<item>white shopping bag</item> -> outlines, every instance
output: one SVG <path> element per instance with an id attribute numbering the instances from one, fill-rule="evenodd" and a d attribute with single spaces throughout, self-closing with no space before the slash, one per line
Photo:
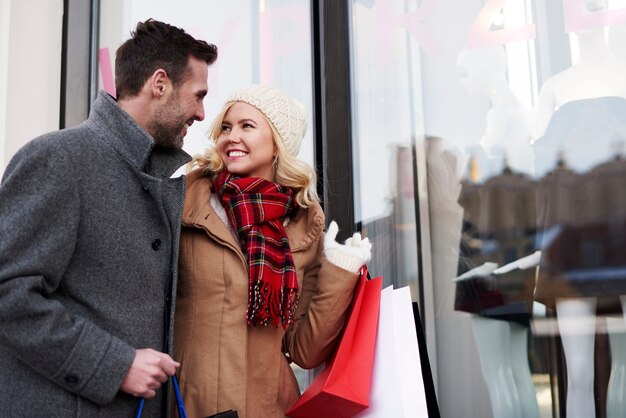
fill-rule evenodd
<path id="1" fill-rule="evenodd" d="M 355 416 L 359 418 L 368 417 L 385 418 L 389 417 L 400 418 L 428 418 L 428 413 L 420 360 L 417 336 L 409 287 L 405 287 L 395 290 L 390 286 L 382 290 L 379 319 L 372 379 L 372 386 L 369 407 Z"/>

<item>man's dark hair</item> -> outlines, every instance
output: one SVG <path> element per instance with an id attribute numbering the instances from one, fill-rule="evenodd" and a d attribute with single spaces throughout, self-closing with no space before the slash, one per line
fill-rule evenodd
<path id="1" fill-rule="evenodd" d="M 138 23 L 135 31 L 131 33 L 131 38 L 121 45 L 116 52 L 115 73 L 116 93 L 118 99 L 136 96 L 140 91 L 146 81 L 157 69 L 161 68 L 165 70 L 175 86 L 183 82 L 186 75 L 188 60 L 190 55 L 211 65 L 217 58 L 217 47 L 202 40 L 197 40 L 180 28 L 150 18 L 144 22 Z"/>

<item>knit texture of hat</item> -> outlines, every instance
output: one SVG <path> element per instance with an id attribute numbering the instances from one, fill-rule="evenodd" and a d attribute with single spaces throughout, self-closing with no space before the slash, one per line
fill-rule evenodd
<path id="1" fill-rule="evenodd" d="M 295 157 L 298 155 L 302 141 L 307 131 L 307 118 L 303 106 L 279 89 L 270 86 L 258 85 L 252 85 L 252 86 L 236 91 L 228 98 L 227 102 L 233 102 L 240 101 L 251 105 L 264 114 L 277 131 L 288 153 Z"/>

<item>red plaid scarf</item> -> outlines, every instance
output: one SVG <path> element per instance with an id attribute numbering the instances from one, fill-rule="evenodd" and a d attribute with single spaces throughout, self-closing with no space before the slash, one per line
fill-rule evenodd
<path id="1" fill-rule="evenodd" d="M 292 212 L 296 205 L 292 190 L 260 178 L 253 177 L 239 178 L 224 170 L 214 179 L 213 184 L 217 194 L 228 215 L 229 219 L 239 238 L 242 248 L 248 259 L 249 273 L 249 295 L 246 316 L 249 325 L 268 325 L 270 321 L 276 326 L 281 322 L 284 329 L 293 324 L 298 292 L 298 286 L 292 254 L 283 224 L 284 217 Z"/>

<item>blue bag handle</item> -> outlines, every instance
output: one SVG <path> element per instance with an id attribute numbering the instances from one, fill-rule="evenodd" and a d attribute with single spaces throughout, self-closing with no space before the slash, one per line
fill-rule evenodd
<path id="1" fill-rule="evenodd" d="M 183 401 L 181 393 L 179 387 L 176 375 L 172 375 L 172 381 L 174 389 L 177 407 L 180 418 L 188 418 L 186 412 Z M 140 418 L 144 406 L 145 398 L 141 398 L 136 416 L 136 418 Z"/>

